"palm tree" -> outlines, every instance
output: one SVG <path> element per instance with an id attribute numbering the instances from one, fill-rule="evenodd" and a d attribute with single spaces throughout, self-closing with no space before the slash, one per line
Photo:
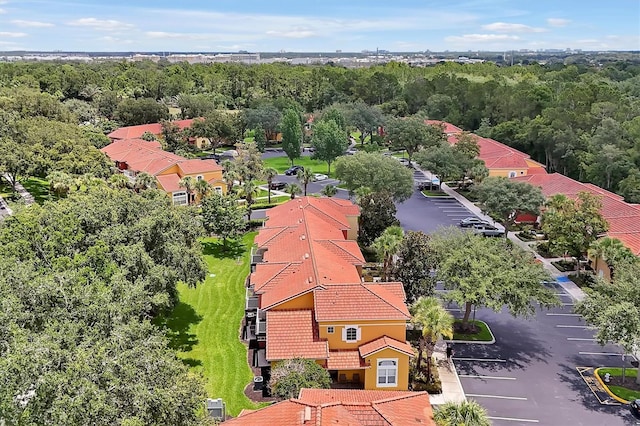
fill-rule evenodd
<path id="1" fill-rule="evenodd" d="M 304 168 L 306 169 L 299 170 L 297 173 L 297 179 L 302 183 L 304 190 L 304 196 L 307 196 L 307 187 L 309 183 L 313 178 L 314 174 L 311 168 Z"/>
<path id="2" fill-rule="evenodd" d="M 252 208 L 251 207 L 255 200 L 259 192 L 259 187 L 255 181 L 252 180 L 245 182 L 241 189 L 241 196 L 245 198 L 247 207 L 247 214 L 248 220 L 250 220 Z"/>
<path id="3" fill-rule="evenodd" d="M 211 193 L 212 187 L 208 182 L 203 179 L 196 181 L 194 188 L 194 189 L 199 200 L 202 201 L 203 198 L 207 196 Z"/>
<path id="4" fill-rule="evenodd" d="M 321 191 L 321 192 L 324 196 L 331 197 L 336 195 L 338 191 L 338 189 L 335 185 L 329 184 L 328 183 Z"/>
<path id="5" fill-rule="evenodd" d="M 601 259 L 606 263 L 610 271 L 610 277 L 612 280 L 615 267 L 621 263 L 630 263 L 637 261 L 637 257 L 619 240 L 615 238 L 605 237 L 593 242 L 588 251 L 588 256 L 596 260 Z"/>
<path id="6" fill-rule="evenodd" d="M 485 409 L 478 403 L 474 401 L 465 401 L 460 403 L 452 402 L 448 402 L 437 407 L 434 411 L 434 419 L 438 426 L 490 426 L 491 422 Z"/>
<path id="7" fill-rule="evenodd" d="M 295 199 L 295 197 L 296 195 L 301 193 L 302 190 L 301 189 L 298 184 L 292 183 L 290 184 L 288 184 L 285 190 L 285 191 L 289 193 L 291 197 L 291 199 Z"/>
<path id="8" fill-rule="evenodd" d="M 383 262 L 382 281 L 389 281 L 389 274 L 393 261 L 393 257 L 397 252 L 400 245 L 403 239 L 404 234 L 402 228 L 399 226 L 390 226 L 374 241 L 373 246 L 377 252 L 379 259 Z"/>
<path id="9" fill-rule="evenodd" d="M 54 171 L 45 178 L 49 181 L 49 187 L 50 191 L 54 192 L 58 197 L 62 197 L 67 195 L 74 184 L 74 178 L 67 174 L 61 171 Z"/>
<path id="10" fill-rule="evenodd" d="M 267 181 L 268 191 L 268 204 L 271 204 L 271 185 L 273 181 L 273 180 L 278 174 L 278 170 L 272 167 L 271 167 L 264 169 L 264 177 L 265 177 Z"/>
<path id="11" fill-rule="evenodd" d="M 183 178 L 178 182 L 178 186 L 185 189 L 187 193 L 188 200 L 188 204 L 191 205 L 193 201 L 193 192 L 195 187 L 196 181 L 191 176 L 187 176 Z"/>
<path id="12" fill-rule="evenodd" d="M 411 322 L 423 330 L 419 343 L 419 352 L 417 360 L 417 371 L 420 371 L 423 354 L 426 350 L 427 366 L 427 378 L 431 379 L 431 357 L 437 340 L 442 336 L 452 338 L 454 318 L 450 313 L 446 311 L 437 298 L 433 297 L 420 297 L 411 307 L 412 318 Z"/>
<path id="13" fill-rule="evenodd" d="M 134 187 L 138 190 L 145 190 L 157 187 L 156 186 L 156 178 L 153 176 L 145 172 L 142 172 L 137 175 L 135 180 Z"/>
<path id="14" fill-rule="evenodd" d="M 124 175 L 119 173 L 113 175 L 109 178 L 107 182 L 110 187 L 120 189 L 129 188 L 131 184 L 129 179 Z"/>
<path id="15" fill-rule="evenodd" d="M 223 174 L 223 178 L 227 186 L 228 192 L 232 192 L 234 186 L 237 181 L 240 181 L 241 176 L 237 169 L 237 165 L 230 160 L 226 160 L 222 162 L 222 166 L 224 170 Z"/>

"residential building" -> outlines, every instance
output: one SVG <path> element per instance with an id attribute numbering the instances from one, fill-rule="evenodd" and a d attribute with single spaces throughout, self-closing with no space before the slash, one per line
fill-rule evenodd
<path id="1" fill-rule="evenodd" d="M 298 399 L 289 399 L 258 410 L 243 410 L 237 418 L 229 420 L 224 423 L 231 426 L 262 426 L 266 424 L 298 426 L 307 425 L 337 425 L 366 426 L 377 425 L 382 426 L 401 425 L 436 426 L 429 400 L 429 395 L 425 392 L 391 391 L 359 391 L 339 389 L 301 389 Z"/>
<path id="2" fill-rule="evenodd" d="M 406 325 L 410 317 L 405 301 L 404 289 L 401 283 L 364 283 L 362 277 L 362 268 L 365 262 L 356 241 L 359 208 L 349 201 L 333 198 L 304 197 L 295 199 L 267 211 L 267 221 L 256 237 L 252 258 L 252 272 L 248 278 L 248 292 L 245 328 L 243 334 L 254 352 L 254 367 L 261 367 L 263 376 L 269 376 L 270 368 L 281 360 L 299 357 L 314 360 L 327 369 L 336 384 L 366 389 L 404 390 L 408 388 L 409 359 L 415 354 L 406 340 Z"/>
<path id="3" fill-rule="evenodd" d="M 107 135 L 112 141 L 131 139 L 139 139 L 146 133 L 154 135 L 157 140 L 162 140 L 163 135 L 162 132 L 163 128 L 161 123 L 152 123 L 148 124 L 124 127 L 117 129 Z M 206 148 L 210 143 L 207 138 L 199 137 L 189 138 L 189 143 L 196 145 L 200 149 Z M 194 120 L 199 120 L 197 119 L 187 119 L 183 120 L 172 121 L 172 124 L 176 125 L 180 130 L 184 130 L 190 128 Z"/>
<path id="4" fill-rule="evenodd" d="M 188 194 L 184 187 L 180 187 L 180 180 L 188 176 L 196 180 L 204 180 L 211 184 L 214 190 L 222 193 L 226 193 L 226 185 L 223 179 L 223 168 L 213 160 L 189 159 L 180 156 L 163 150 L 159 141 L 148 141 L 135 139 L 119 139 L 101 149 L 115 164 L 115 167 L 133 182 L 138 174 L 144 172 L 156 178 L 157 187 L 166 192 L 172 199 L 174 204 L 185 205 L 196 200 L 196 194 Z"/>

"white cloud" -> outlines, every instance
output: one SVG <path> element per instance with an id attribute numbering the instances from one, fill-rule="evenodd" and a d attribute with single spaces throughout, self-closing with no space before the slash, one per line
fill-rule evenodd
<path id="1" fill-rule="evenodd" d="M 12 20 L 11 23 L 17 26 L 24 27 L 42 28 L 47 27 L 52 27 L 55 25 L 54 24 L 46 22 L 35 21 L 21 20 Z"/>
<path id="2" fill-rule="evenodd" d="M 148 37 L 152 38 L 161 39 L 171 39 L 194 40 L 201 40 L 211 38 L 213 37 L 210 35 L 199 33 L 182 33 L 172 32 L 154 31 L 150 31 L 145 33 Z"/>
<path id="3" fill-rule="evenodd" d="M 284 38 L 288 38 L 299 39 L 308 38 L 317 36 L 316 32 L 306 29 L 293 29 L 289 31 L 281 31 L 271 30 L 266 32 L 267 35 Z"/>
<path id="4" fill-rule="evenodd" d="M 133 40 L 123 39 L 115 37 L 109 36 L 103 36 L 105 37 L 100 37 L 98 40 L 109 43 L 128 44 L 134 43 L 133 42 Z"/>
<path id="5" fill-rule="evenodd" d="M 547 31 L 543 28 L 538 28 L 529 26 L 524 24 L 510 23 L 497 22 L 481 26 L 483 30 L 512 33 L 516 32 L 523 33 L 538 33 Z"/>
<path id="6" fill-rule="evenodd" d="M 82 18 L 69 22 L 68 25 L 75 26 L 92 28 L 96 30 L 107 31 L 121 30 L 126 29 L 130 29 L 134 27 L 133 25 L 119 21 L 115 20 L 100 20 L 95 18 L 89 17 L 91 18 Z"/>
<path id="7" fill-rule="evenodd" d="M 28 35 L 28 34 L 20 32 L 0 32 L 0 37 L 6 37 L 15 38 L 24 37 Z"/>
<path id="8" fill-rule="evenodd" d="M 467 34 L 460 36 L 450 36 L 445 38 L 445 41 L 456 43 L 465 43 L 488 42 L 506 41 L 515 40 L 519 40 L 518 36 L 509 35 L 505 34 Z"/>
<path id="9" fill-rule="evenodd" d="M 547 20 L 547 24 L 552 27 L 563 27 L 569 24 L 571 21 L 567 19 L 559 18 L 548 18 Z"/>
<path id="10" fill-rule="evenodd" d="M 7 13 L 5 9 L 0 8 L 0 14 L 5 14 Z"/>

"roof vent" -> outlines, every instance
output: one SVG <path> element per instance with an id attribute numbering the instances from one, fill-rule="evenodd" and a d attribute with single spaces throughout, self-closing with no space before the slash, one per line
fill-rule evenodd
<path id="1" fill-rule="evenodd" d="M 308 281 L 310 283 L 314 282 L 313 281 L 313 277 L 311 276 L 309 276 Z"/>
<path id="2" fill-rule="evenodd" d="M 309 253 L 305 253 L 304 256 L 305 259 L 308 259 L 309 257 Z"/>
<path id="3" fill-rule="evenodd" d="M 303 234 L 301 237 L 301 240 L 305 240 L 306 238 L 307 237 Z"/>

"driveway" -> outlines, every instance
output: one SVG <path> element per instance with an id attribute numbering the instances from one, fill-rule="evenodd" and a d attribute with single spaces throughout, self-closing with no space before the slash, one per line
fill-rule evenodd
<path id="1" fill-rule="evenodd" d="M 401 225 L 405 230 L 422 231 L 426 233 L 434 233 L 438 228 L 450 226 L 456 226 L 461 219 L 475 215 L 455 199 L 447 197 L 425 197 L 421 192 L 416 189 L 410 199 L 402 203 L 397 203 L 397 217 L 400 221 Z"/>

